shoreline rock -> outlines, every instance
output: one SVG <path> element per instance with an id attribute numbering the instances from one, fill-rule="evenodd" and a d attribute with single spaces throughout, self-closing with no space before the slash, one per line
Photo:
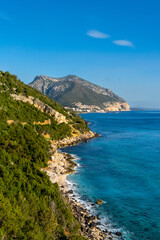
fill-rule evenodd
<path id="1" fill-rule="evenodd" d="M 53 141 L 52 147 L 57 148 L 62 148 L 70 146 L 76 145 L 81 142 L 84 141 L 84 142 L 94 138 L 99 137 L 99 134 L 95 133 L 91 131 L 89 131 L 83 134 L 81 134 L 75 137 L 68 137 L 61 140 L 55 141 Z"/>
<path id="2" fill-rule="evenodd" d="M 101 199 L 97 199 L 96 204 L 101 205 L 99 204 L 103 204 L 103 201 Z"/>
<path id="3" fill-rule="evenodd" d="M 103 231 L 98 227 L 100 223 L 99 224 L 99 219 L 95 216 L 90 214 L 87 209 L 74 198 L 74 194 L 73 190 L 69 189 L 67 183 L 66 179 L 67 175 L 72 173 L 76 170 L 73 169 L 78 165 L 74 161 L 72 155 L 60 151 L 57 149 L 61 148 L 74 145 L 82 141 L 85 141 L 99 136 L 99 135 L 90 131 L 90 132 L 83 134 L 79 136 L 68 138 L 52 143 L 53 155 L 46 168 L 41 170 L 45 171 L 50 178 L 51 182 L 53 183 L 57 182 L 59 184 L 60 190 L 65 199 L 69 204 L 72 213 L 81 226 L 80 234 L 92 240 L 109 240 L 123 239 L 119 238 L 120 234 L 117 234 L 110 232 L 106 229 Z M 104 203 L 99 198 L 97 204 Z M 92 203 L 90 204 L 96 206 L 96 205 Z"/>

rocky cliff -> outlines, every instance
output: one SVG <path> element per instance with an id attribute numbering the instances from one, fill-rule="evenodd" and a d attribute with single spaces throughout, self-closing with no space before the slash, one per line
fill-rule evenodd
<path id="1" fill-rule="evenodd" d="M 63 123 L 68 123 L 68 122 L 65 116 L 54 109 L 52 108 L 48 105 L 41 101 L 37 98 L 36 99 L 33 97 L 32 96 L 26 97 L 22 94 L 16 95 L 18 94 L 11 94 L 11 95 L 15 100 L 25 102 L 23 103 L 28 103 L 39 109 L 39 110 L 48 114 L 51 116 L 55 116 L 54 117 L 58 124 Z"/>
<path id="2" fill-rule="evenodd" d="M 59 78 L 55 78 L 49 77 L 42 75 L 40 75 L 35 77 L 34 81 L 29 84 L 32 87 L 40 91 L 58 102 L 66 108 L 71 109 L 78 112 L 97 112 L 120 111 L 129 111 L 130 107 L 126 101 L 114 93 L 113 91 L 94 84 L 83 79 L 73 75 L 69 75 L 65 77 Z"/>

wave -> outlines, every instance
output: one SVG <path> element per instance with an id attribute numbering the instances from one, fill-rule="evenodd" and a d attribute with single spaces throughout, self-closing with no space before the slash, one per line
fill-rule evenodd
<path id="1" fill-rule="evenodd" d="M 119 227 L 112 219 L 112 217 L 108 215 L 109 216 L 103 215 L 105 214 L 100 211 L 100 205 L 97 205 L 92 202 L 86 194 L 85 199 L 86 200 L 81 199 L 84 198 L 84 194 L 83 196 L 79 193 L 77 192 L 78 186 L 79 185 L 71 180 L 68 180 L 68 176 L 66 181 L 68 188 L 68 189 L 73 191 L 73 193 L 69 195 L 72 199 L 79 203 L 87 210 L 91 217 L 91 215 L 92 215 L 96 216 L 98 220 L 96 222 L 98 223 L 97 227 L 102 231 L 104 231 L 107 229 L 108 232 L 112 232 L 113 234 L 113 239 L 119 239 L 118 236 L 115 235 L 116 232 L 120 232 L 122 233 L 121 240 L 129 240 L 134 239 L 133 234 L 128 231 L 123 227 Z M 77 167 L 75 168 L 76 172 L 72 174 L 75 174 L 79 172 L 79 168 L 81 167 L 80 163 L 79 163 L 76 162 L 81 160 L 80 156 L 79 158 L 76 154 L 71 154 L 74 158 L 76 163 L 77 163 Z M 107 204 L 106 200 L 102 202 L 105 204 Z"/>

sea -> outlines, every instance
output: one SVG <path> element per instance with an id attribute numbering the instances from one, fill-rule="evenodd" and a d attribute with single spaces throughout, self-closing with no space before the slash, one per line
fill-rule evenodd
<path id="1" fill-rule="evenodd" d="M 100 135 L 99 137 L 88 141 L 88 143 L 83 142 L 76 146 L 65 148 L 65 152 L 72 154 L 75 158 L 78 165 L 75 173 L 67 177 L 68 184 L 74 191 L 74 197 L 88 208 L 91 214 L 96 214 L 99 218 L 99 226 L 103 229 L 107 228 L 108 230 L 113 232 L 120 231 L 122 234 L 122 239 L 129 240 L 146 240 L 151 239 L 156 240 L 160 240 L 160 111 L 133 111 L 129 112 L 107 113 L 90 113 L 81 115 L 89 124 L 90 129 Z M 95 204 L 97 199 L 101 199 L 104 203 L 100 205 Z"/>

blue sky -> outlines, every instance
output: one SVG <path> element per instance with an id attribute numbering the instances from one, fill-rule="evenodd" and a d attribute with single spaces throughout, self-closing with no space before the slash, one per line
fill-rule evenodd
<path id="1" fill-rule="evenodd" d="M 160 2 L 154 0 L 150 1 L 138 0 L 131 1 L 87 0 L 63 0 L 59 1 L 51 0 L 40 1 L 34 0 L 27 0 L 22 1 L 18 0 L 12 1 L 1 1 L 0 14 L 0 69 L 18 75 L 19 78 L 26 83 L 31 82 L 35 76 L 41 74 L 55 77 L 59 77 L 71 74 L 77 75 L 87 80 L 113 90 L 116 93 L 127 100 L 131 106 L 153 107 L 160 108 L 160 33 L 159 29 L 160 25 Z"/>

